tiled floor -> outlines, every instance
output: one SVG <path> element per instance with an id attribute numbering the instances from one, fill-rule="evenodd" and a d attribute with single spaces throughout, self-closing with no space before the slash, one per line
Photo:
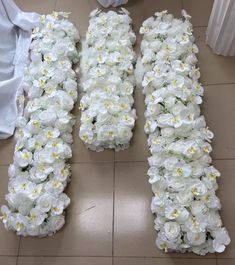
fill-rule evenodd
<path id="1" fill-rule="evenodd" d="M 74 141 L 72 165 L 73 176 L 72 181 L 66 191 L 73 201 L 67 211 L 65 227 L 53 237 L 41 239 L 31 238 L 18 238 L 14 233 L 8 232 L 0 224 L 0 265 L 128 265 L 235 265 L 235 243 L 231 243 L 224 254 L 201 257 L 190 254 L 181 255 L 177 254 L 166 254 L 158 250 L 155 246 L 155 234 L 153 228 L 153 217 L 150 211 L 149 207 L 152 194 L 146 177 L 148 151 L 146 143 L 146 137 L 143 130 L 144 120 L 143 114 L 144 110 L 143 97 L 139 87 L 135 92 L 135 106 L 137 110 L 138 118 L 131 147 L 127 151 L 116 153 L 109 151 L 98 153 L 87 151 L 78 137 L 78 122 L 74 130 Z M 192 15 L 195 28 L 195 37 L 200 49 L 199 60 L 202 76 L 201 80 L 205 87 L 203 110 L 208 124 L 215 133 L 213 144 L 214 149 L 213 156 L 215 165 L 221 172 L 219 195 L 221 199 L 223 208 L 221 214 L 224 222 L 233 240 L 235 236 L 235 205 L 234 201 L 235 187 L 235 138 L 235 58 L 231 58 L 214 55 L 204 42 L 206 26 L 213 0 L 129 0 L 127 7 L 133 19 L 136 32 L 144 19 L 158 11 L 166 9 L 178 16 L 182 7 L 188 10 Z M 17 4 L 25 11 L 36 11 L 42 13 L 49 13 L 54 9 L 72 12 L 71 19 L 77 26 L 84 37 L 88 24 L 88 15 L 91 10 L 99 6 L 95 0 L 16 0 Z M 7 165 L 11 162 L 14 143 L 13 138 L 6 141 L 0 141 L 0 204 L 4 203 L 4 195 L 7 190 L 8 177 L 7 172 Z M 79 123 L 79 114 L 76 108 L 77 119 Z"/>

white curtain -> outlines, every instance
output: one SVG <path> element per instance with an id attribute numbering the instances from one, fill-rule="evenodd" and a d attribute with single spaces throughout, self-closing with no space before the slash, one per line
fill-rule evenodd
<path id="1" fill-rule="evenodd" d="M 17 97 L 20 93 L 20 89 L 23 78 L 23 69 L 28 56 L 28 51 L 31 40 L 31 31 L 35 26 L 39 15 L 35 13 L 26 13 L 21 11 L 12 0 L 0 0 L 0 139 L 5 139 L 14 134 L 15 124 L 18 114 Z"/>
<path id="2" fill-rule="evenodd" d="M 116 7 L 127 3 L 129 1 L 127 0 L 98 0 L 98 1 L 102 6 L 107 7 L 111 6 Z"/>
<path id="3" fill-rule="evenodd" d="M 231 56 L 235 55 L 235 0 L 215 0 L 213 6 L 212 12 L 211 13 L 209 22 L 206 35 L 206 42 L 212 49 L 216 54 L 227 56 L 227 55 Z"/>

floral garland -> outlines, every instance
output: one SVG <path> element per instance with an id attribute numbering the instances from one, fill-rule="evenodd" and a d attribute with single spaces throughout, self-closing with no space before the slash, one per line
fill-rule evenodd
<path id="1" fill-rule="evenodd" d="M 155 220 L 155 228 L 158 233 L 156 244 L 159 248 L 166 251 L 191 252 L 202 255 L 208 253 L 223 252 L 226 246 L 231 242 L 226 228 L 222 227 L 222 222 L 218 211 L 221 207 L 219 199 L 215 193 L 218 187 L 216 180 L 221 175 L 211 164 L 212 160 L 209 154 L 213 149 L 209 143 L 214 134 L 206 127 L 205 118 L 200 115 L 200 106 L 202 102 L 203 88 L 198 81 L 200 74 L 199 70 L 196 66 L 198 49 L 194 42 L 190 17 L 183 9 L 183 19 L 176 19 L 166 11 L 155 13 L 155 17 L 148 18 L 141 27 L 140 32 L 143 36 L 141 46 L 144 75 L 142 83 L 147 108 L 145 114 L 146 119 L 145 130 L 149 136 L 148 143 L 152 155 L 148 160 L 150 167 L 148 171 L 149 181 L 155 195 L 152 200 L 151 209 L 157 216 Z"/>
<path id="2" fill-rule="evenodd" d="M 86 41 L 81 64 L 83 82 L 81 86 L 85 94 L 82 98 L 80 104 L 80 108 L 82 111 L 81 118 L 80 137 L 87 147 L 92 150 L 101 151 L 105 148 L 112 148 L 119 150 L 128 148 L 132 133 L 136 117 L 136 113 L 132 106 L 134 101 L 132 96 L 135 84 L 134 71 L 134 66 L 136 58 L 133 48 L 136 38 L 131 26 L 132 21 L 128 14 L 127 10 L 123 9 L 118 13 L 111 11 L 107 13 L 96 10 L 92 11 L 88 31 L 86 35 Z"/>
<path id="3" fill-rule="evenodd" d="M 63 192 L 70 177 L 70 166 L 66 162 L 72 155 L 71 147 L 72 141 L 72 128 L 75 122 L 73 115 L 69 113 L 72 109 L 77 99 L 77 88 L 76 75 L 72 68 L 72 63 L 78 62 L 78 53 L 76 49 L 76 44 L 79 39 L 79 34 L 76 28 L 66 19 L 60 19 L 60 17 L 67 17 L 66 13 L 54 11 L 51 15 L 41 16 L 37 27 L 33 30 L 30 57 L 30 61 L 27 67 L 24 80 L 23 88 L 27 96 L 27 102 L 23 114 L 18 120 L 15 149 L 13 163 L 9 168 L 9 175 L 10 179 L 6 199 L 10 207 L 1 206 L 2 219 L 6 229 L 16 231 L 18 235 L 42 236 L 51 235 L 61 228 L 65 224 L 64 210 L 70 203 L 68 196 Z M 19 102 L 23 105 L 23 95 Z"/>

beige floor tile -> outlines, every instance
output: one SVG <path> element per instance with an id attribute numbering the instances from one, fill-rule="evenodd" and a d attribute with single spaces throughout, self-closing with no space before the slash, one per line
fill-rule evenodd
<path id="1" fill-rule="evenodd" d="M 52 12 L 55 8 L 56 0 L 39 0 L 41 1 L 35 0 L 15 0 L 15 2 L 23 11 L 32 12 L 37 12 L 41 14 L 47 14 Z"/>
<path id="2" fill-rule="evenodd" d="M 75 25 L 79 30 L 81 36 L 85 36 L 85 34 L 87 30 L 89 22 L 89 15 L 92 10 L 97 8 L 101 8 L 100 4 L 95 0 L 85 0 L 87 1 L 81 0 L 57 0 L 56 6 L 56 10 L 58 11 L 62 11 L 71 12 L 69 19 L 70 17 L 70 19 Z"/>
<path id="3" fill-rule="evenodd" d="M 20 255 L 59 256 L 111 256 L 112 252 L 112 224 L 113 202 L 113 163 L 96 163 L 88 164 L 72 164 L 72 180 L 66 192 L 71 199 L 71 204 L 68 208 L 66 216 L 66 224 L 64 228 L 53 236 L 51 237 L 41 239 L 35 238 L 24 238 L 21 240 L 20 251 Z"/>
<path id="4" fill-rule="evenodd" d="M 19 257 L 19 259 L 17 265 L 66 265 L 112 265 L 112 258 L 100 258 L 94 257 L 96 258 L 88 257 Z"/>
<path id="5" fill-rule="evenodd" d="M 141 47 L 142 35 L 141 35 L 137 32 L 135 32 L 136 36 L 136 41 L 134 46 L 134 50 L 136 54 L 137 58 L 139 56 L 141 56 L 141 52 L 140 47 Z M 137 85 L 136 89 L 142 89 L 142 87 L 138 87 Z"/>
<path id="6" fill-rule="evenodd" d="M 151 16 L 157 11 L 161 11 L 166 9 L 170 12 L 178 16 L 179 16 L 181 8 L 181 0 L 157 0 L 159 1 L 153 0 L 129 0 L 128 4 L 123 6 L 130 11 L 130 14 L 133 20 L 134 26 L 135 31 L 138 32 L 141 25 L 144 20 Z M 75 24 L 79 29 L 82 36 L 85 36 L 88 26 L 89 17 L 88 16 L 91 11 L 97 7 L 101 7 L 96 0 L 85 0 L 87 1 L 79 0 L 58 0 L 56 5 L 56 9 L 66 11 L 72 12 L 70 18 Z M 107 11 L 110 9 L 104 9 Z"/>
<path id="7" fill-rule="evenodd" d="M 210 47 L 205 44 L 205 37 L 206 27 L 194 28 L 194 35 L 196 39 L 196 43 L 199 48 L 199 54 L 197 55 L 199 60 L 199 65 L 201 72 L 201 81 L 203 85 L 207 84 L 228 83 L 235 83 L 235 77 L 234 73 L 235 65 L 235 57 L 226 57 L 217 55 L 212 53 Z"/>
<path id="8" fill-rule="evenodd" d="M 146 171 L 148 167 L 146 162 L 138 162 L 134 163 L 116 163 L 115 168 L 115 195 L 114 228 L 114 256 L 152 256 L 155 252 L 154 239 L 155 241 L 155 234 L 153 228 L 153 218 L 150 211 L 150 202 L 152 195 L 147 179 Z"/>
<path id="9" fill-rule="evenodd" d="M 146 258 L 114 258 L 114 265 L 148 265 L 148 262 Z M 156 259 L 155 262 L 156 265 L 160 264 L 161 260 L 160 259 Z"/>
<path id="10" fill-rule="evenodd" d="M 79 95 L 79 99 L 73 110 L 73 113 L 76 117 L 76 123 L 73 129 L 73 140 L 74 140 L 72 148 L 73 154 L 71 161 L 72 163 L 85 162 L 113 162 L 114 160 L 114 151 L 112 150 L 105 150 L 101 152 L 98 152 L 92 151 L 86 148 L 84 144 L 81 140 L 79 136 L 80 122 L 81 111 L 78 108 L 81 95 L 80 97 Z"/>
<path id="11" fill-rule="evenodd" d="M 139 257 L 193 257 L 195 258 L 199 256 L 191 254 L 187 254 L 165 253 L 157 249 L 155 245 L 156 234 L 154 230 L 154 219 L 150 209 L 150 204 L 152 196 L 152 192 L 149 185 L 146 174 L 148 167 L 147 162 L 136 162 L 122 163 L 120 162 L 115 164 L 115 189 L 114 234 L 114 256 Z M 207 258 L 215 257 L 215 255 L 208 255 Z"/>
<path id="12" fill-rule="evenodd" d="M 207 26 L 208 24 L 209 19 L 213 4 L 213 0 L 196 0 L 198 1 L 192 0 L 183 0 L 182 3 L 183 3 L 183 7 L 192 17 L 192 22 L 194 26 Z"/>
<path id="13" fill-rule="evenodd" d="M 135 99 L 134 108 L 136 109 L 138 118 L 137 118 L 134 130 L 133 131 L 133 137 L 129 148 L 123 151 L 117 152 L 115 154 L 115 161 L 146 161 L 149 154 L 147 143 L 147 137 L 144 131 L 144 126 L 145 122 L 144 113 L 145 109 L 144 102 L 144 97 L 141 90 L 137 89 L 134 94 L 134 101 Z"/>
<path id="14" fill-rule="evenodd" d="M 14 137 L 10 137 L 12 138 L 1 140 L 0 141 L 0 165 L 6 165 L 12 163 L 13 157 L 14 148 L 15 144 L 15 140 Z"/>
<path id="15" fill-rule="evenodd" d="M 230 85 L 215 85 L 205 86 L 204 102 L 202 106 L 202 114 L 205 115 L 206 121 L 208 126 L 214 133 L 214 139 L 212 140 L 213 152 L 212 154 L 214 159 L 229 158 L 235 158 L 235 144 L 234 140 L 235 130 L 235 121 L 234 117 L 235 109 L 234 101 L 235 97 L 235 84 Z"/>
<path id="16" fill-rule="evenodd" d="M 235 240 L 234 242 L 235 234 L 235 228 L 234 224 L 235 216 L 235 206 L 234 202 L 235 186 L 235 180 L 234 176 L 235 168 L 235 160 L 215 160 L 214 163 L 215 167 L 220 171 L 222 176 L 219 180 L 218 185 L 219 183 L 219 189 L 217 194 L 221 201 L 222 208 L 221 215 L 224 226 L 228 229 L 230 236 L 232 240 L 230 245 L 226 248 L 225 252 L 221 254 L 217 254 L 218 259 L 219 258 L 235 258 Z"/>
<path id="17" fill-rule="evenodd" d="M 114 256 L 152 256 L 156 254 L 155 250 L 156 250 L 154 243 L 155 239 L 155 233 L 153 229 L 153 218 L 150 209 L 150 202 L 152 195 L 147 179 L 147 175 L 146 174 L 148 166 L 146 162 L 138 162 L 134 163 L 116 163 L 115 168 L 115 195 L 114 228 Z"/>
<path id="18" fill-rule="evenodd" d="M 0 257 L 0 265 L 16 265 L 16 261 L 17 257 Z"/>
<path id="19" fill-rule="evenodd" d="M 0 255 L 17 255 L 18 252 L 19 242 L 20 237 L 11 231 L 7 231 L 4 227 L 4 226 L 1 220 L 0 221 L 0 239 L 1 237 L 0 244 Z M 8 180 L 8 175 L 7 170 L 8 172 L 8 166 L 0 166 L 0 206 L 6 204 L 5 197 L 6 192 L 7 194 Z"/>
<path id="20" fill-rule="evenodd" d="M 217 265 L 235 265 L 235 259 L 217 259 Z"/>
<path id="21" fill-rule="evenodd" d="M 147 259 L 145 258 L 114 258 L 114 265 L 147 265 L 148 263 L 147 264 Z M 160 262 L 160 259 L 156 259 L 155 262 L 156 265 L 160 263 L 157 262 Z"/>
<path id="22" fill-rule="evenodd" d="M 216 265 L 216 259 L 186 259 L 162 258 L 115 258 L 114 261 L 114 265 L 190 265 Z"/>

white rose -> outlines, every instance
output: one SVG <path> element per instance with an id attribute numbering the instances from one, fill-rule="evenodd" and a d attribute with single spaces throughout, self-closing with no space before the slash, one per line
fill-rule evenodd
<path id="1" fill-rule="evenodd" d="M 212 233 L 215 239 L 213 241 L 213 247 L 216 252 L 220 253 L 224 251 L 225 247 L 226 246 L 230 244 L 231 240 L 226 229 L 224 228 L 220 228 Z"/>
<path id="2" fill-rule="evenodd" d="M 39 114 L 39 118 L 42 123 L 42 124 L 47 125 L 53 125 L 53 124 L 55 121 L 57 117 L 56 116 L 55 110 L 52 108 L 53 109 L 48 109 L 44 111 L 43 111 Z"/>
<path id="3" fill-rule="evenodd" d="M 164 232 L 168 240 L 172 241 L 177 239 L 177 237 L 179 237 L 181 229 L 180 228 L 179 224 L 175 222 L 166 222 L 164 225 L 163 230 L 164 228 Z"/>
<path id="4" fill-rule="evenodd" d="M 65 223 L 65 217 L 62 215 L 54 215 L 56 216 L 52 216 L 48 218 L 48 224 L 50 231 L 56 232 L 57 231 L 61 229 Z"/>
<path id="5" fill-rule="evenodd" d="M 37 206 L 35 206 L 43 212 L 45 212 L 45 213 L 50 211 L 52 205 L 53 197 L 49 194 L 43 194 L 43 195 L 39 197 L 37 201 Z"/>
<path id="6" fill-rule="evenodd" d="M 198 233 L 187 232 L 187 238 L 192 246 L 197 246 L 201 245 L 205 242 L 206 238 L 206 234 L 204 232 Z"/>

